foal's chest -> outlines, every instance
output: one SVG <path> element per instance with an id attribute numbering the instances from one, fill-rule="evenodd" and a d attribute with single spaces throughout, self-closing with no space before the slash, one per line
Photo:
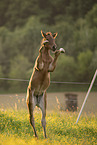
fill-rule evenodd
<path id="1" fill-rule="evenodd" d="M 43 69 L 48 71 L 49 69 L 50 63 L 51 65 L 52 59 L 49 57 L 45 58 L 43 58 L 43 65 L 44 65 Z"/>

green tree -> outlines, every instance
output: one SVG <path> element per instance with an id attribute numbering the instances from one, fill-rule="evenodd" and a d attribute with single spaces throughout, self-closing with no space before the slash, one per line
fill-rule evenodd
<path id="1" fill-rule="evenodd" d="M 77 71 L 77 80 L 82 81 L 89 81 L 91 78 L 90 66 L 93 56 L 93 55 L 92 51 L 88 50 L 85 52 L 83 52 L 78 55 L 78 62 L 77 66 L 78 64 Z"/>
<path id="2" fill-rule="evenodd" d="M 4 80 L 0 79 L 0 90 L 3 89 L 4 86 L 3 81 Z M 2 65 L 0 65 L 0 78 L 3 78 Z"/>
<path id="3" fill-rule="evenodd" d="M 97 4 L 95 5 L 94 6 L 91 10 L 90 10 L 86 16 L 87 21 L 89 26 L 92 27 L 97 27 Z"/>
<path id="4" fill-rule="evenodd" d="M 52 78 L 52 80 L 57 81 L 75 81 L 76 77 L 76 64 L 74 58 L 70 56 L 63 55 L 59 56 L 59 57 L 55 71 L 51 74 Z"/>
<path id="5" fill-rule="evenodd" d="M 6 25 L 10 30 L 14 30 L 14 28 L 22 26 L 26 23 L 28 18 L 32 15 L 36 15 L 38 11 L 39 7 L 38 6 L 38 0 L 29 0 L 31 1 L 21 0 L 22 1 L 18 0 L 10 0 L 10 3 L 7 10 L 6 14 L 6 18 L 7 20 Z"/>
<path id="6" fill-rule="evenodd" d="M 22 56 L 23 55 L 19 55 L 17 56 L 12 60 L 11 61 L 11 66 L 9 76 L 9 78 L 18 79 L 25 79 L 23 80 L 29 79 L 31 74 L 29 74 L 30 71 L 29 70 L 31 69 L 31 65 L 26 57 Z M 26 89 L 28 83 L 26 82 L 12 81 L 11 80 L 10 85 L 11 89 L 15 91 L 19 91 L 17 90 L 21 91 L 22 89 L 22 91 Z"/>
<path id="7" fill-rule="evenodd" d="M 6 13 L 10 3 L 10 0 L 5 1 L 7 0 L 0 0 L 0 26 L 4 26 L 8 20 L 7 18 L 6 20 Z"/>
<path id="8" fill-rule="evenodd" d="M 97 0 L 94 1 L 90 0 L 86 1 L 82 0 L 76 0 L 78 1 L 74 0 L 71 0 L 69 4 L 69 6 L 67 6 L 66 11 L 68 16 L 72 16 L 73 18 L 73 20 L 77 20 L 79 18 L 84 18 L 85 16 L 92 8 L 97 2 Z"/>
<path id="9" fill-rule="evenodd" d="M 94 73 L 97 68 L 97 49 L 95 49 L 95 52 L 94 52 L 92 60 L 90 65 L 91 75 L 93 76 Z"/>

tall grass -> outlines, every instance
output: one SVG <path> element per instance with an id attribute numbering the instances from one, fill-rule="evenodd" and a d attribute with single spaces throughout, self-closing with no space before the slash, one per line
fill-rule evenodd
<path id="1" fill-rule="evenodd" d="M 19 111 L 15 111 L 9 110 L 11 111 L 0 111 L 0 145 L 55 145 L 73 145 L 71 144 L 76 145 L 74 144 L 81 145 L 93 145 L 97 144 L 97 118 L 96 116 L 92 114 L 89 116 L 85 115 L 81 116 L 79 123 L 76 126 L 75 124 L 77 116 L 77 114 L 76 113 L 64 112 L 47 112 L 47 118 L 46 116 L 47 124 L 47 134 L 48 138 L 46 139 L 44 139 L 43 134 L 43 130 L 41 124 L 41 118 L 40 111 L 35 111 L 34 115 L 35 115 L 36 128 L 39 138 L 38 140 L 34 138 L 33 133 L 33 131 L 29 123 L 29 119 L 28 112 L 24 110 Z"/>

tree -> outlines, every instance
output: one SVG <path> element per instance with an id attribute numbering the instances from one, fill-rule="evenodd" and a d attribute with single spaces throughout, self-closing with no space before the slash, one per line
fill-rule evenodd
<path id="1" fill-rule="evenodd" d="M 7 20 L 6 17 L 6 13 L 8 9 L 10 1 L 10 0 L 5 1 L 7 0 L 0 0 L 0 26 L 4 26 L 5 25 Z"/>
<path id="2" fill-rule="evenodd" d="M 17 56 L 12 60 L 11 61 L 11 66 L 9 76 L 9 78 L 18 79 L 25 79 L 23 80 L 29 79 L 31 74 L 29 74 L 30 71 L 29 70 L 31 69 L 31 65 L 26 57 L 22 56 L 23 55 L 19 55 Z M 17 90 L 21 91 L 22 89 L 22 91 L 26 89 L 28 83 L 26 82 L 12 81 L 11 80 L 10 85 L 11 89 L 17 91 Z"/>
<path id="3" fill-rule="evenodd" d="M 32 15 L 36 15 L 39 8 L 38 5 L 38 0 L 29 0 L 31 1 L 21 0 L 22 1 L 18 0 L 10 0 L 10 4 L 8 5 L 8 9 L 6 13 L 6 17 L 7 21 L 6 20 L 6 25 L 10 30 L 14 30 L 16 27 L 20 27 L 24 25 L 27 21 L 28 18 Z"/>
<path id="4" fill-rule="evenodd" d="M 87 12 L 86 18 L 89 26 L 92 27 L 97 27 L 97 4 L 95 5 L 94 6 L 88 13 Z"/>
<path id="5" fill-rule="evenodd" d="M 64 55 L 61 55 L 59 59 L 58 60 L 55 71 L 54 71 L 52 75 L 51 73 L 52 79 L 52 80 L 57 81 L 75 81 L 76 77 L 76 63 L 73 57 Z"/>
<path id="6" fill-rule="evenodd" d="M 92 60 L 90 64 L 91 75 L 93 76 L 94 73 L 97 68 L 97 49 L 95 49 L 95 52 L 94 52 Z"/>
<path id="7" fill-rule="evenodd" d="M 78 56 L 78 62 L 77 66 L 78 64 L 77 71 L 77 79 L 80 81 L 89 81 L 91 78 L 90 66 L 93 56 L 93 55 L 92 51 L 88 50 L 85 52 L 81 52 Z"/>
<path id="8" fill-rule="evenodd" d="M 3 78 L 2 66 L 0 64 L 0 78 Z M 4 87 L 3 82 L 4 81 L 0 79 L 0 90 Z"/>

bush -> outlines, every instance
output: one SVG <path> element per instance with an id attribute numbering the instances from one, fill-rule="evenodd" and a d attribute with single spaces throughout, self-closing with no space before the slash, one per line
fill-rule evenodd
<path id="1" fill-rule="evenodd" d="M 17 56 L 12 60 L 11 61 L 11 66 L 9 76 L 9 78 L 18 79 L 28 80 L 29 79 L 31 74 L 29 73 L 30 71 L 29 70 L 31 69 L 31 65 L 26 57 L 22 56 L 23 55 L 19 55 Z M 9 83 L 10 85 L 10 89 L 14 91 L 18 90 L 16 91 L 21 91 L 21 92 L 26 90 L 26 89 L 28 82 L 22 81 L 24 82 L 16 81 L 10 81 Z"/>
<path id="2" fill-rule="evenodd" d="M 93 55 L 92 51 L 88 50 L 88 51 L 80 53 L 78 56 L 78 63 L 77 72 L 77 76 L 79 81 L 88 81 L 91 79 L 90 75 L 91 77 L 90 73 L 91 74 L 90 70 L 90 66 L 93 56 Z"/>
<path id="3" fill-rule="evenodd" d="M 57 63 L 57 66 L 54 72 L 51 74 L 52 78 L 51 79 L 55 81 L 75 81 L 76 79 L 76 64 L 74 58 L 70 56 L 62 55 L 61 56 L 60 55 Z"/>

